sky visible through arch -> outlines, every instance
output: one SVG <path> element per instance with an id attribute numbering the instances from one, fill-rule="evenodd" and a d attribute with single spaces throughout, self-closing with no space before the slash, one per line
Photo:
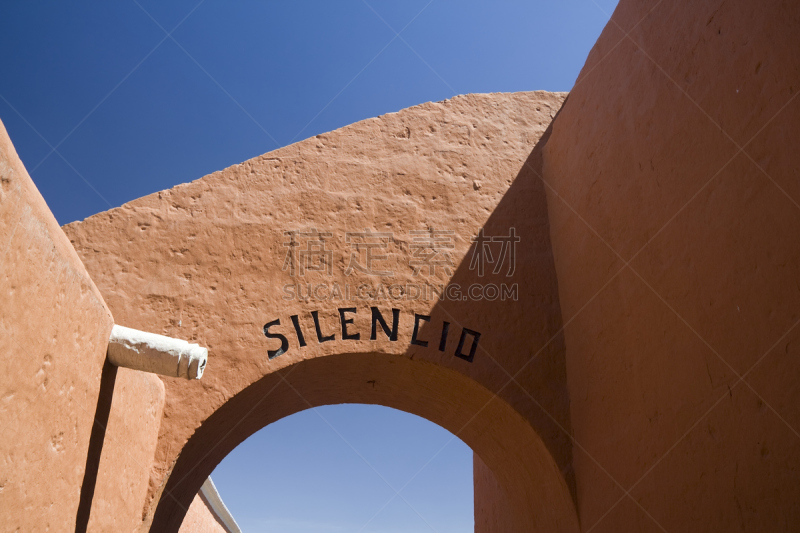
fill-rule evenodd
<path id="1" fill-rule="evenodd" d="M 300 412 L 273 423 L 250 437 L 225 458 L 211 475 L 232 513 L 244 532 L 319 533 L 371 532 L 404 533 L 435 531 L 442 533 L 473 532 L 472 450 L 445 429 L 420 417 L 378 405 L 347 404 L 326 406 Z"/>
<path id="2" fill-rule="evenodd" d="M 364 119 L 425 102 L 473 92 L 568 91 L 616 4 L 615 0 L 489 1 L 466 0 L 170 1 L 62 2 L 33 0 L 4 4 L 0 24 L 0 117 L 29 173 L 61 225 L 79 220 L 145 195 L 181 184 L 296 141 Z M 396 533 L 416 531 L 463 532 L 472 530 L 471 451 L 457 438 L 432 460 L 450 433 L 412 415 L 374 406 L 331 406 L 289 417 L 255 435 L 224 461 L 215 474 L 218 488 L 244 530 L 295 533 L 342 531 Z M 427 465 L 401 493 L 413 506 L 396 497 L 369 524 L 365 523 L 393 496 L 381 474 L 398 490 L 422 465 Z M 367 466 L 363 458 L 373 458 L 379 474 Z M 320 419 L 320 412 L 348 442 Z"/>

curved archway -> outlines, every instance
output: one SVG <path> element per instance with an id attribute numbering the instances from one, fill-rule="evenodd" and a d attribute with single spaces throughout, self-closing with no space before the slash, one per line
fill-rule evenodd
<path id="1" fill-rule="evenodd" d="M 153 531 L 177 531 L 191 500 L 218 463 L 246 438 L 271 423 L 307 408 L 330 404 L 349 403 L 378 404 L 418 415 L 447 429 L 460 438 L 490 467 L 504 490 L 515 515 L 513 521 L 520 531 L 578 531 L 577 516 L 569 489 L 555 462 L 543 442 L 530 425 L 503 400 L 461 374 L 426 361 L 414 360 L 407 356 L 382 353 L 343 353 L 299 362 L 278 372 L 266 376 L 230 399 L 203 423 L 185 445 L 161 494 L 152 525 Z"/>
<path id="2" fill-rule="evenodd" d="M 495 473 L 516 511 L 520 531 L 577 529 L 564 340 L 545 193 L 541 179 L 541 151 L 549 124 L 566 95 L 537 92 L 456 97 L 445 102 L 425 104 L 365 121 L 289 146 L 64 228 L 119 324 L 202 343 L 209 348 L 209 362 L 202 380 L 189 382 L 164 378 L 165 400 L 145 508 L 162 532 L 180 522 L 171 500 L 183 501 L 197 491 L 198 471 L 207 475 L 226 451 L 264 425 L 307 406 L 346 402 L 375 403 L 412 412 L 457 433 Z M 235 423 L 245 415 L 258 423 Z M 274 385 L 267 401 L 260 399 Z"/>

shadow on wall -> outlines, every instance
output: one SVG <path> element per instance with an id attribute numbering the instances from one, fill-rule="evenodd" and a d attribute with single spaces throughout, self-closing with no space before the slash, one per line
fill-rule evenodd
<path id="1" fill-rule="evenodd" d="M 98 475 L 103 447 L 111 409 L 117 372 L 117 367 L 106 360 L 103 366 L 98 396 L 98 400 L 88 446 L 86 463 L 81 488 L 78 510 L 76 516 L 75 533 L 82 533 L 87 532 Z"/>
<path id="2" fill-rule="evenodd" d="M 458 351 L 463 329 L 487 316 L 495 317 L 491 331 L 483 332 L 475 350 L 471 369 L 480 374 L 482 367 L 500 367 L 501 372 L 485 372 L 501 376 L 501 380 L 493 384 L 492 392 L 509 403 L 527 419 L 549 450 L 575 499 L 575 477 L 572 465 L 572 449 L 565 347 L 555 268 L 551 245 L 546 193 L 542 178 L 543 150 L 552 130 L 552 122 L 525 162 L 508 190 L 490 216 L 446 288 L 444 297 L 432 310 L 429 322 L 421 330 L 420 338 L 433 345 L 441 345 L 443 324 L 449 323 L 447 341 L 440 359 L 443 364 Z M 469 356 L 472 340 L 470 335 L 465 335 L 461 352 Z M 495 458 L 481 456 L 482 461 L 491 465 Z"/>

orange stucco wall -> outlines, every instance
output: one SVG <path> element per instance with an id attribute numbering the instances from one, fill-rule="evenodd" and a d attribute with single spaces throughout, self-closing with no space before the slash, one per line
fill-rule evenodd
<path id="1" fill-rule="evenodd" d="M 599 39 L 554 125 L 543 154 L 551 230 L 565 330 L 579 511 L 583 528 L 598 531 L 791 531 L 800 524 L 800 390 L 796 382 L 800 369 L 800 220 L 800 157 L 797 146 L 800 117 L 800 5 L 796 2 L 640 2 L 623 0 Z"/>
<path id="2" fill-rule="evenodd" d="M 3 530 L 16 531 L 64 530 L 75 527 L 100 384 L 108 336 L 112 326 L 112 317 L 78 257 L 19 160 L 3 126 L 0 124 L 0 426 L 0 514 Z"/>

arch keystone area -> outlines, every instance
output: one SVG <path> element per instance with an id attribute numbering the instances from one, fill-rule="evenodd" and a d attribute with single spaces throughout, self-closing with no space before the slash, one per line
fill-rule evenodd
<path id="1" fill-rule="evenodd" d="M 208 363 L 203 380 L 190 382 L 164 377 L 166 398 L 146 507 L 154 531 L 177 531 L 186 508 L 216 464 L 240 442 L 269 423 L 312 406 L 339 403 L 375 403 L 414 413 L 445 427 L 467 443 L 494 474 L 512 510 L 515 531 L 577 531 L 569 409 L 560 308 L 537 145 L 566 97 L 560 93 L 535 92 L 462 96 L 370 119 L 283 148 L 172 189 L 153 194 L 64 228 L 119 325 L 197 342 L 209 348 Z"/>

